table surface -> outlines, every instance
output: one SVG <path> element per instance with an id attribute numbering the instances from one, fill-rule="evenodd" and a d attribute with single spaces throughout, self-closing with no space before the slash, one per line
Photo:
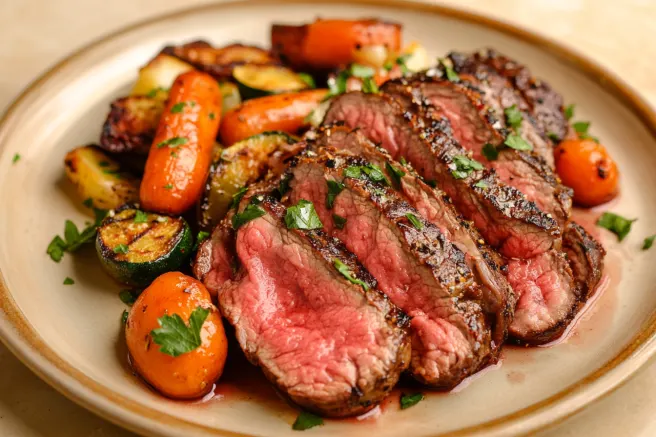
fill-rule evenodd
<path id="1" fill-rule="evenodd" d="M 553 38 L 592 58 L 620 76 L 656 107 L 656 81 L 653 61 L 656 57 L 656 3 L 652 0 L 626 0 L 621 4 L 612 0 L 447 0 L 440 2 L 477 11 L 530 29 Z M 0 110 L 8 105 L 29 82 L 60 59 L 90 41 L 124 26 L 159 14 L 210 2 L 206 0 L 114 0 L 50 0 L 1 0 L 0 6 L 0 58 Z M 0 343 L 0 435 L 28 437 L 55 436 L 124 437 L 133 435 L 88 412 L 62 396 L 35 376 Z M 656 362 L 652 362 L 627 383 L 611 394 L 555 427 L 540 433 L 540 437 L 591 436 L 656 436 L 656 420 L 652 414 L 656 406 Z"/>

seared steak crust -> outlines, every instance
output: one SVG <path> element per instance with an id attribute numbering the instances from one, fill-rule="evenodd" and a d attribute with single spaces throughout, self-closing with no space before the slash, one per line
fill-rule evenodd
<path id="1" fill-rule="evenodd" d="M 376 282 L 339 241 L 319 230 L 305 231 L 287 229 L 284 223 L 285 208 L 270 197 L 260 196 L 259 206 L 267 213 L 243 225 L 235 234 L 235 255 L 241 265 L 217 291 L 220 308 L 226 318 L 234 327 L 239 344 L 250 361 L 261 367 L 268 379 L 293 402 L 308 410 L 325 416 L 340 417 L 360 414 L 372 408 L 389 393 L 408 364 L 410 357 L 410 347 L 406 330 L 409 318 L 397 309 L 376 287 Z M 213 269 L 235 271 L 222 257 L 210 260 Z M 347 268 L 353 280 L 362 281 L 363 286 L 352 283 L 335 268 L 337 260 Z M 224 243 L 213 238 L 205 243 L 205 247 Z"/>
<path id="2" fill-rule="evenodd" d="M 370 139 L 381 144 L 395 159 L 403 157 L 414 166 L 426 181 L 434 182 L 450 196 L 458 210 L 467 218 L 473 221 L 490 244 L 506 256 L 526 258 L 550 249 L 555 244 L 559 244 L 560 233 L 556 220 L 541 211 L 518 190 L 508 186 L 501 182 L 493 170 L 472 170 L 466 174 L 454 175 L 458 160 L 469 155 L 453 138 L 449 121 L 445 118 L 432 118 L 422 114 L 421 108 L 415 107 L 415 111 L 403 110 L 402 105 L 389 96 L 377 94 L 365 94 L 356 92 L 344 94 L 335 98 L 323 120 L 327 123 L 343 120 L 351 127 L 360 127 Z"/>
<path id="3" fill-rule="evenodd" d="M 583 302 L 592 295 L 601 278 L 603 270 L 604 259 L 606 252 L 602 245 L 586 232 L 584 228 L 575 222 L 570 222 L 563 237 L 563 249 L 567 254 L 575 279 L 581 292 Z"/>
<path id="4" fill-rule="evenodd" d="M 370 164 L 362 158 L 334 150 L 324 149 L 317 157 L 313 152 L 301 158 L 291 170 L 289 202 L 294 204 L 301 199 L 312 200 L 326 231 L 342 240 L 378 281 L 379 287 L 396 304 L 411 317 L 412 356 L 410 370 L 412 376 L 424 384 L 437 388 L 451 388 L 489 362 L 492 355 L 491 333 L 480 301 L 486 298 L 465 261 L 465 255 L 447 240 L 444 235 L 391 189 L 363 178 L 347 177 L 346 168 L 365 166 Z M 343 188 L 329 208 L 326 201 L 329 180 L 343 183 Z M 341 229 L 333 224 L 333 213 L 347 220 Z"/>

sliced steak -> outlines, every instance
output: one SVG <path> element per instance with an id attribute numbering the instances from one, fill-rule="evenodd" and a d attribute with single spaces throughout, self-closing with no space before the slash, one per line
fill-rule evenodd
<path id="1" fill-rule="evenodd" d="M 602 245 L 586 232 L 583 227 L 574 222 L 570 222 L 563 237 L 563 247 L 566 253 L 576 281 L 581 290 L 582 300 L 584 301 L 592 295 L 601 278 L 603 270 L 604 260 L 606 252 Z"/>
<path id="2" fill-rule="evenodd" d="M 409 320 L 376 287 L 376 282 L 339 241 L 320 231 L 289 230 L 284 224 L 285 208 L 270 197 L 259 196 L 258 206 L 267 214 L 247 222 L 236 231 L 233 254 L 241 264 L 237 272 L 222 274 L 231 278 L 217 289 L 221 312 L 235 328 L 237 340 L 250 361 L 261 367 L 269 380 L 295 403 L 308 410 L 327 416 L 340 417 L 361 414 L 382 400 L 394 386 L 410 360 L 410 347 L 405 326 Z M 233 272 L 233 267 L 221 253 L 231 252 L 231 248 L 221 247 L 225 241 L 218 234 L 203 244 L 202 256 L 210 256 L 211 270 Z M 335 268 L 340 263 L 349 271 L 353 282 L 349 280 Z"/>
<path id="3" fill-rule="evenodd" d="M 411 317 L 412 355 L 410 369 L 412 376 L 424 384 L 437 388 L 450 389 L 490 361 L 493 348 L 490 329 L 480 302 L 486 298 L 465 261 L 464 254 L 447 240 L 439 229 L 421 217 L 419 213 L 389 188 L 366 179 L 346 177 L 347 169 L 361 169 L 362 176 L 373 169 L 367 161 L 345 153 L 325 151 L 317 157 L 302 157 L 291 170 L 289 202 L 295 203 L 302 199 L 312 201 L 326 231 L 344 242 L 376 279 L 381 290 L 398 306 Z M 329 201 L 328 181 L 344 184 L 343 189 Z M 334 223 L 335 215 L 346 221 Z"/>
<path id="4" fill-rule="evenodd" d="M 394 181 L 392 185 L 423 217 L 439 228 L 443 235 L 464 253 L 466 262 L 483 292 L 481 303 L 492 327 L 493 353 L 498 350 L 506 339 L 508 327 L 512 319 L 515 303 L 513 291 L 501 269 L 505 262 L 498 254 L 487 245 L 472 223 L 464 220 L 457 212 L 448 197 L 438 189 L 429 186 L 421 180 L 408 163 L 401 164 L 392 160 L 391 156 L 383 149 L 370 141 L 358 130 L 353 130 L 341 124 L 323 127 L 308 136 L 308 149 L 318 151 L 325 147 L 344 151 L 359 156 L 385 170 L 389 180 Z"/>
<path id="5" fill-rule="evenodd" d="M 504 109 L 513 105 L 521 105 L 521 101 L 505 79 L 492 72 L 487 76 L 489 85 L 484 86 L 485 91 L 481 91 L 482 83 L 462 80 L 457 83 L 421 74 L 388 82 L 383 88 L 387 93 L 407 104 L 408 98 L 423 106 L 423 110 L 431 116 L 446 116 L 450 122 L 454 138 L 466 149 L 472 151 L 474 158 L 488 167 L 495 169 L 500 180 L 522 192 L 543 211 L 553 216 L 562 231 L 569 217 L 571 208 L 571 189 L 564 187 L 546 161 L 531 151 L 520 151 L 503 145 L 512 136 L 517 136 L 505 128 Z M 529 141 L 535 149 L 539 145 L 548 152 L 546 154 L 553 163 L 552 147 L 544 142 L 529 120 L 529 115 L 524 113 L 521 131 L 523 138 Z M 498 154 L 493 161 L 489 159 L 490 153 L 483 153 L 488 144 L 493 146 Z"/>
<path id="6" fill-rule="evenodd" d="M 472 220 L 490 244 L 507 257 L 527 258 L 546 251 L 560 242 L 560 232 L 554 219 L 541 211 L 518 190 L 506 185 L 498 179 L 494 171 L 469 169 L 458 172 L 458 163 L 468 157 L 467 152 L 452 137 L 449 123 L 446 118 L 430 119 L 408 110 L 404 110 L 400 103 L 388 96 L 379 94 L 366 94 L 355 92 L 335 97 L 323 121 L 329 123 L 342 120 L 350 127 L 359 127 L 368 138 L 384 147 L 394 159 L 404 158 L 414 166 L 425 181 L 435 182 L 450 196 L 458 210 L 468 219 Z"/>

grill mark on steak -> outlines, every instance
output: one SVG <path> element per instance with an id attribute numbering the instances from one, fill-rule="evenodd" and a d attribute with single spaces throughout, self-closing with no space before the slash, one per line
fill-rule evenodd
<path id="1" fill-rule="evenodd" d="M 249 360 L 260 367 L 271 382 L 293 402 L 308 410 L 325 416 L 340 417 L 362 414 L 380 402 L 394 386 L 410 360 L 410 348 L 406 328 L 409 319 L 376 288 L 376 282 L 342 243 L 319 230 L 307 231 L 287 229 L 284 223 L 285 208 L 270 197 L 263 196 L 259 204 L 268 214 L 244 224 L 235 234 L 234 249 L 241 266 L 217 289 L 219 305 L 224 316 L 234 326 L 237 340 Z M 212 269 L 232 271 L 232 265 L 222 265 L 224 258 L 214 256 L 222 242 L 215 230 L 211 242 L 204 243 L 204 253 L 210 252 Z M 368 284 L 368 291 L 350 282 L 336 270 L 333 264 L 336 259 L 344 263 L 355 278 Z M 249 199 L 245 199 L 241 205 L 242 210 Z M 219 228 L 228 225 L 225 220 Z"/>
<path id="2" fill-rule="evenodd" d="M 324 126 L 306 135 L 309 150 L 317 152 L 323 148 L 332 148 L 360 156 L 384 170 L 388 164 L 404 171 L 405 175 L 400 178 L 400 185 L 392 184 L 421 215 L 440 229 L 447 239 L 465 254 L 465 260 L 482 290 L 481 303 L 486 314 L 493 333 L 492 337 L 494 344 L 492 354 L 496 356 L 507 336 L 508 327 L 512 319 L 515 303 L 513 291 L 501 270 L 501 264 L 505 265 L 505 261 L 487 245 L 472 223 L 464 220 L 457 212 L 446 194 L 425 184 L 407 162 L 404 166 L 394 161 L 385 150 L 369 141 L 358 129 L 352 130 L 340 122 L 329 126 Z M 394 176 L 387 171 L 388 177 L 394 181 Z"/>
<path id="3" fill-rule="evenodd" d="M 424 113 L 431 117 L 443 115 L 449 119 L 454 137 L 465 148 L 472 151 L 474 159 L 495 170 L 502 181 L 522 192 L 543 211 L 552 215 L 562 231 L 570 215 L 572 190 L 560 184 L 559 179 L 546 161 L 532 151 L 519 151 L 503 145 L 509 132 L 505 127 L 504 114 L 504 99 L 508 107 L 514 104 L 521 104 L 514 90 L 508 87 L 502 91 L 483 85 L 477 82 L 462 80 L 458 83 L 420 74 L 409 78 L 403 78 L 388 82 L 383 87 L 384 91 L 403 102 L 406 107 L 413 104 L 420 105 Z M 540 143 L 548 149 L 547 154 L 553 163 L 553 153 L 550 146 L 546 145 L 538 135 L 525 114 L 521 131 L 523 137 L 536 146 Z M 488 143 L 494 145 L 498 151 L 497 160 L 489 161 L 482 152 L 483 146 Z M 490 72 L 486 77 L 491 81 L 493 76 Z M 506 85 L 505 79 L 495 76 Z"/>
<path id="4" fill-rule="evenodd" d="M 559 243 L 560 232 L 555 220 L 541 211 L 519 191 L 502 183 L 497 177 L 495 172 L 490 170 L 474 171 L 462 179 L 456 178 L 451 171 L 456 170 L 455 157 L 468 154 L 452 137 L 449 123 L 446 118 L 432 119 L 409 110 L 404 111 L 400 103 L 386 95 L 352 92 L 335 97 L 324 119 L 326 123 L 342 120 L 352 127 L 359 127 L 368 138 L 381 144 L 394 158 L 405 157 L 425 180 L 434 181 L 450 196 L 458 210 L 467 218 L 472 220 L 490 244 L 508 257 L 527 258 L 546 251 Z"/>
<path id="5" fill-rule="evenodd" d="M 342 240 L 377 280 L 380 288 L 391 300 L 411 317 L 412 355 L 410 369 L 412 376 L 424 384 L 437 388 L 450 389 L 486 364 L 491 357 L 491 333 L 480 303 L 482 293 L 464 259 L 464 254 L 447 240 L 439 229 L 421 217 L 419 213 L 390 189 L 367 181 L 343 176 L 346 167 L 368 165 L 366 160 L 342 152 L 325 150 L 317 156 L 303 156 L 290 171 L 293 176 L 290 182 L 289 202 L 295 203 L 302 199 L 312 201 L 326 231 Z M 345 188 L 335 197 L 332 210 L 326 206 L 327 180 L 341 181 Z M 332 213 L 347 219 L 343 230 L 333 226 Z M 407 217 L 411 213 L 422 224 L 418 230 Z"/>

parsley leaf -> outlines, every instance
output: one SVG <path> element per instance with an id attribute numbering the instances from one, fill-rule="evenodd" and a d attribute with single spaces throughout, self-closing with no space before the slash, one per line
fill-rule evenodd
<path id="1" fill-rule="evenodd" d="M 82 202 L 84 206 L 86 206 L 88 208 L 92 208 L 93 206 L 93 199 L 91 198 L 87 198 Z"/>
<path id="2" fill-rule="evenodd" d="M 344 184 L 333 180 L 327 180 L 328 192 L 326 198 L 326 205 L 329 210 L 333 207 L 334 201 L 337 195 L 345 188 Z"/>
<path id="3" fill-rule="evenodd" d="M 162 87 L 158 87 L 150 90 L 146 95 L 148 97 L 152 98 L 156 97 L 159 92 L 167 92 L 170 90 L 167 88 Z"/>
<path id="4" fill-rule="evenodd" d="M 484 168 L 482 164 L 477 161 L 470 158 L 465 155 L 457 155 L 453 157 L 453 162 L 457 168 L 451 172 L 453 177 L 457 179 L 463 179 L 470 175 L 474 170 L 483 170 Z"/>
<path id="5" fill-rule="evenodd" d="M 454 70 L 451 64 L 450 60 L 449 60 L 442 58 L 437 59 L 444 69 L 444 72 L 446 76 L 447 80 L 451 81 L 452 82 L 459 82 L 460 80 L 459 76 Z"/>
<path id="6" fill-rule="evenodd" d="M 567 120 L 568 120 L 572 119 L 574 115 L 575 105 L 576 104 L 571 104 L 564 108 L 564 114 Z"/>
<path id="7" fill-rule="evenodd" d="M 304 82 L 308 85 L 308 87 L 312 89 L 316 88 L 316 84 L 313 77 L 309 74 L 308 73 L 300 72 L 301 73 L 297 73 L 298 77 Z"/>
<path id="8" fill-rule="evenodd" d="M 323 225 L 316 211 L 312 202 L 302 199 L 296 205 L 288 207 L 285 214 L 285 223 L 288 229 L 301 229 L 308 230 L 319 229 L 323 227 Z"/>
<path id="9" fill-rule="evenodd" d="M 248 190 L 248 189 L 247 185 L 241 188 L 232 196 L 232 200 L 230 205 L 229 208 L 236 208 L 240 205 L 239 204 Z"/>
<path id="10" fill-rule="evenodd" d="M 362 173 L 363 171 L 369 180 L 375 183 L 380 183 L 387 186 L 391 186 L 390 182 L 384 174 L 382 170 L 376 165 L 372 164 L 368 164 L 361 167 Z"/>
<path id="11" fill-rule="evenodd" d="M 166 314 L 157 319 L 160 327 L 151 331 L 151 335 L 155 343 L 161 346 L 160 352 L 175 357 L 194 350 L 202 344 L 201 336 L 200 335 L 202 326 L 211 311 L 202 307 L 198 307 L 191 312 L 188 326 L 177 313 L 170 316 Z"/>
<path id="12" fill-rule="evenodd" d="M 85 228 L 80 232 L 75 224 L 69 220 L 65 221 L 64 239 L 57 235 L 52 239 L 48 246 L 46 251 L 53 261 L 60 262 L 66 252 L 70 253 L 75 251 L 84 244 L 92 241 L 95 237 L 97 228 L 107 213 L 107 211 L 94 208 L 94 212 L 96 217 L 95 222 Z"/>
<path id="13" fill-rule="evenodd" d="M 350 166 L 345 169 L 343 173 L 345 177 L 349 177 L 352 178 L 357 179 L 361 177 L 361 167 L 359 166 Z"/>
<path id="14" fill-rule="evenodd" d="M 407 162 L 405 158 L 402 156 L 401 158 L 400 156 L 400 161 L 399 161 L 401 165 L 405 167 L 406 165 L 407 167 Z"/>
<path id="15" fill-rule="evenodd" d="M 405 216 L 417 230 L 419 230 L 423 229 L 424 225 L 415 215 L 411 213 L 407 213 Z"/>
<path id="16" fill-rule="evenodd" d="M 308 412 L 302 411 L 298 416 L 292 426 L 293 430 L 304 430 L 309 429 L 313 427 L 323 425 L 324 423 L 322 418 L 313 414 Z"/>
<path id="17" fill-rule="evenodd" d="M 12 160 L 12 164 L 13 164 L 17 163 L 21 158 L 21 155 L 17 153 L 13 156 Z"/>
<path id="18" fill-rule="evenodd" d="M 188 103 L 184 102 L 179 102 L 175 104 L 174 104 L 171 109 L 170 112 L 173 113 L 181 113 L 186 105 Z"/>
<path id="19" fill-rule="evenodd" d="M 334 224 L 337 229 L 343 229 L 347 221 L 347 219 L 343 217 L 336 214 L 333 214 L 332 216 Z"/>
<path id="20" fill-rule="evenodd" d="M 478 180 L 474 185 L 476 187 L 485 189 L 489 187 L 489 185 L 486 181 L 482 180 Z"/>
<path id="21" fill-rule="evenodd" d="M 113 252 L 117 254 L 127 254 L 129 251 L 129 247 L 125 244 L 119 244 L 113 248 Z"/>
<path id="22" fill-rule="evenodd" d="M 63 282 L 64 285 L 73 285 L 75 282 L 72 278 L 68 277 L 67 276 Z"/>
<path id="23" fill-rule="evenodd" d="M 586 136 L 588 135 L 588 131 L 590 124 L 590 122 L 576 122 L 572 124 L 573 129 L 581 136 Z"/>
<path id="24" fill-rule="evenodd" d="M 655 239 L 656 239 L 656 235 L 652 235 L 652 236 L 645 238 L 643 243 L 642 250 L 647 250 L 651 248 Z"/>
<path id="25" fill-rule="evenodd" d="M 215 120 L 216 116 L 214 112 L 210 112 L 208 116 L 210 120 Z"/>
<path id="26" fill-rule="evenodd" d="M 423 393 L 407 394 L 403 393 L 400 399 L 400 403 L 401 409 L 406 409 L 411 407 L 415 405 L 425 398 Z"/>
<path id="27" fill-rule="evenodd" d="M 233 229 L 237 230 L 242 226 L 250 221 L 263 216 L 266 214 L 266 210 L 255 204 L 251 203 L 241 212 L 235 214 L 232 218 L 232 223 Z"/>
<path id="28" fill-rule="evenodd" d="M 399 169 L 398 169 L 393 166 L 388 162 L 386 162 L 385 165 L 388 173 L 394 181 L 395 185 L 399 187 L 401 183 L 401 178 L 406 174 L 403 170 Z"/>
<path id="29" fill-rule="evenodd" d="M 124 310 L 121 318 L 122 324 L 126 324 L 129 314 L 130 313 L 126 310 Z"/>
<path id="30" fill-rule="evenodd" d="M 47 254 L 51 257 L 52 260 L 56 262 L 60 262 L 67 248 L 66 242 L 58 235 L 53 238 L 53 239 L 48 246 L 47 250 Z"/>
<path id="31" fill-rule="evenodd" d="M 141 292 L 138 290 L 125 289 L 120 292 L 119 295 L 120 300 L 127 305 L 133 305 L 137 298 Z"/>
<path id="32" fill-rule="evenodd" d="M 169 183 L 169 184 L 164 185 L 163 188 L 167 190 L 171 190 L 173 187 L 173 185 Z"/>
<path id="33" fill-rule="evenodd" d="M 547 137 L 552 140 L 552 141 L 557 143 L 560 142 L 560 137 L 557 133 L 550 131 L 548 132 L 547 133 Z"/>
<path id="34" fill-rule="evenodd" d="M 527 142 L 520 136 L 516 134 L 511 134 L 506 137 L 504 144 L 505 145 L 516 150 L 523 151 L 528 151 L 533 150 L 533 146 Z"/>
<path id="35" fill-rule="evenodd" d="M 516 104 L 509 107 L 504 109 L 504 113 L 506 118 L 507 125 L 511 127 L 516 130 L 520 127 L 523 120 L 523 117 L 521 112 L 518 108 Z"/>
<path id="36" fill-rule="evenodd" d="M 400 66 L 401 71 L 403 75 L 410 73 L 410 71 L 407 65 L 407 61 L 412 57 L 412 53 L 407 53 L 397 57 L 395 63 Z"/>
<path id="37" fill-rule="evenodd" d="M 605 212 L 598 220 L 596 224 L 600 227 L 604 228 L 612 232 L 617 235 L 618 241 L 622 241 L 629 233 L 631 229 L 632 223 L 638 219 L 627 219 L 623 217 L 613 213 Z"/>
<path id="38" fill-rule="evenodd" d="M 495 161 L 498 157 L 499 152 L 496 147 L 492 144 L 491 143 L 487 143 L 483 146 L 482 151 L 482 155 L 490 161 Z"/>
<path id="39" fill-rule="evenodd" d="M 138 210 L 137 209 L 135 213 L 134 220 L 133 218 L 134 223 L 147 223 L 148 221 L 148 214 L 145 212 Z"/>
<path id="40" fill-rule="evenodd" d="M 328 100 L 334 96 L 345 93 L 347 80 L 350 76 L 346 70 L 342 70 L 336 77 L 332 77 L 328 79 L 327 83 L 329 90 L 329 92 L 323 100 L 324 101 Z"/>
<path id="41" fill-rule="evenodd" d="M 335 259 L 333 263 L 334 266 L 340 274 L 341 274 L 348 280 L 352 283 L 358 285 L 362 286 L 363 290 L 369 290 L 369 285 L 363 281 L 359 279 L 354 277 L 348 266 L 338 259 Z"/>
<path id="42" fill-rule="evenodd" d="M 282 177 L 276 190 L 280 199 L 289 191 L 289 184 L 291 180 L 294 177 L 290 174 L 286 174 L 286 175 Z"/>
<path id="43" fill-rule="evenodd" d="M 362 84 L 362 92 L 366 93 L 370 93 L 374 94 L 379 93 L 379 89 L 376 83 L 373 78 L 367 77 L 369 78 L 364 78 Z"/>
<path id="44" fill-rule="evenodd" d="M 188 139 L 183 137 L 178 137 L 176 136 L 163 141 L 157 144 L 156 147 L 159 148 L 167 147 L 172 148 L 180 146 L 186 144 L 188 141 Z"/>
<path id="45" fill-rule="evenodd" d="M 349 70 L 350 76 L 363 79 L 373 77 L 376 71 L 371 67 L 355 63 L 350 65 Z"/>
<path id="46" fill-rule="evenodd" d="M 198 248 L 202 242 L 209 238 L 210 234 L 209 232 L 203 231 L 199 231 L 197 235 L 195 244 L 193 248 L 194 251 L 198 249 Z"/>

